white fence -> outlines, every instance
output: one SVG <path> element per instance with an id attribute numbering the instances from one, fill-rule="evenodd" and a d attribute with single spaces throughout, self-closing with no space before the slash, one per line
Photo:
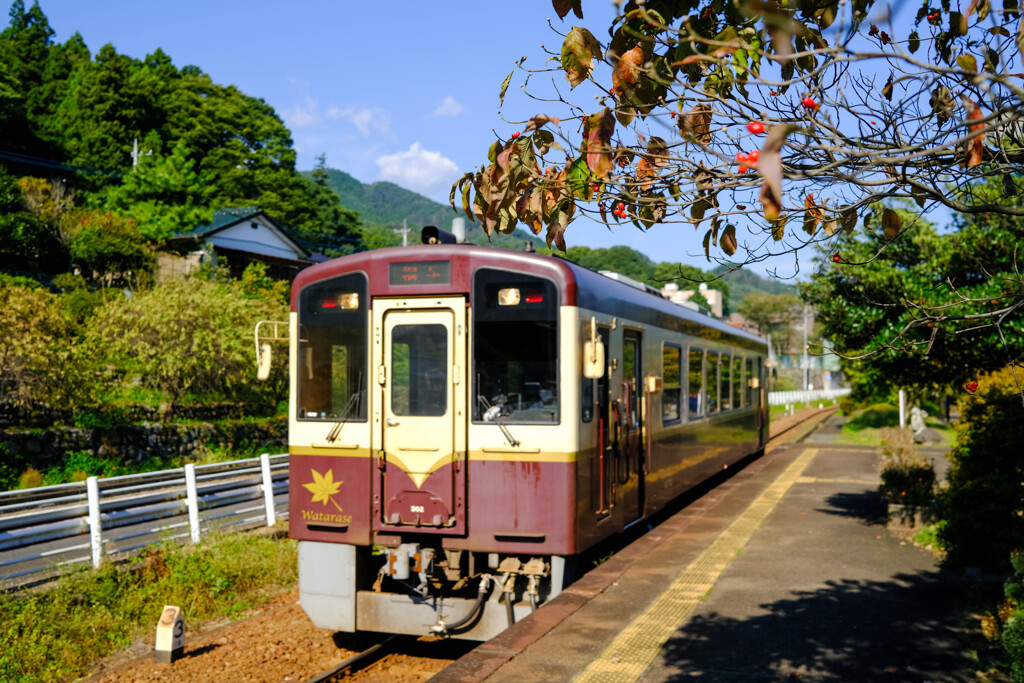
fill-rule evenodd
<path id="1" fill-rule="evenodd" d="M 843 388 L 841 389 L 769 392 L 768 398 L 770 405 L 784 405 L 796 403 L 830 400 L 847 395 L 853 390 L 849 388 Z"/>
<path id="2" fill-rule="evenodd" d="M 278 516 L 287 516 L 288 455 L 265 455 L 255 458 L 211 465 L 187 465 L 181 469 L 99 479 L 93 476 L 83 482 L 0 493 L 0 586 L 8 587 L 40 582 L 74 565 L 89 563 L 98 568 L 107 557 L 125 555 L 156 542 L 188 538 L 198 544 L 203 534 L 212 530 L 230 530 L 275 525 Z"/>

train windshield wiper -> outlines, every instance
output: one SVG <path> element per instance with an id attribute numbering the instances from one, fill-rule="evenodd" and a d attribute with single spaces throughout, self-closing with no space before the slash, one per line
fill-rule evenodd
<path id="1" fill-rule="evenodd" d="M 362 391 L 362 373 L 360 373 L 357 382 L 357 391 L 351 395 L 341 416 L 339 421 L 332 428 L 326 437 L 327 443 L 333 443 L 340 435 L 340 433 L 353 409 L 355 407 L 359 405 Z"/>
<path id="2" fill-rule="evenodd" d="M 501 415 L 502 405 L 492 405 L 483 395 L 477 395 L 478 402 L 484 407 L 483 420 L 486 422 L 494 422 L 499 428 L 512 447 L 518 447 L 521 443 L 511 435 Z"/>

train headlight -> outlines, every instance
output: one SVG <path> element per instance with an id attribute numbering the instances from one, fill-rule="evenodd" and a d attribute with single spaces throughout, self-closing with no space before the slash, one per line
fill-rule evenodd
<path id="1" fill-rule="evenodd" d="M 344 310 L 354 310 L 359 308 L 359 295 L 356 291 L 349 293 L 343 293 L 338 295 L 337 299 L 338 307 Z"/>
<path id="2" fill-rule="evenodd" d="M 498 303 L 502 306 L 515 306 L 520 304 L 520 290 L 517 288 L 503 288 L 498 291 Z"/>

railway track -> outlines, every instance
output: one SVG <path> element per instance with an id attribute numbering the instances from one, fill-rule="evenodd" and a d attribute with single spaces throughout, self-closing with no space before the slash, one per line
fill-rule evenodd
<path id="1" fill-rule="evenodd" d="M 305 681 L 305 683 L 369 683 L 375 681 L 392 681 L 399 682 L 423 680 L 437 672 L 436 667 L 439 661 L 452 661 L 473 648 L 477 644 L 450 640 L 428 642 L 407 636 L 389 636 L 342 662 Z M 766 454 L 787 443 L 798 440 L 822 423 L 837 410 L 834 406 L 778 420 L 779 430 L 770 437 L 765 448 Z M 620 550 L 644 533 L 624 535 L 612 552 Z M 430 650 L 429 657 L 416 653 L 425 649 Z M 388 658 L 401 658 L 400 662 L 387 663 Z M 385 664 L 377 671 L 372 670 L 376 663 Z M 679 509 L 674 505 L 670 515 Z M 602 548 L 599 552 L 606 552 L 608 548 Z"/>

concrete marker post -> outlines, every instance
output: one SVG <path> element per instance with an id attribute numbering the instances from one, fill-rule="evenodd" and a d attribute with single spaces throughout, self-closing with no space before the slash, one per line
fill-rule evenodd
<path id="1" fill-rule="evenodd" d="M 906 422 L 906 398 L 904 389 L 899 389 L 899 425 L 900 429 L 904 429 Z"/>
<path id="2" fill-rule="evenodd" d="M 267 526 L 272 528 L 276 523 L 276 513 L 274 503 L 274 499 L 273 482 L 269 458 L 269 454 L 263 452 L 260 457 L 262 476 L 262 483 L 266 514 Z"/>
<path id="3" fill-rule="evenodd" d="M 185 465 L 186 493 L 186 500 L 188 512 L 191 535 L 191 539 L 194 544 L 199 544 L 201 536 L 200 523 L 198 511 L 198 497 L 195 470 L 195 465 L 190 463 Z"/>
<path id="4" fill-rule="evenodd" d="M 88 503 L 88 515 L 87 519 L 90 529 L 90 542 L 93 568 L 99 568 L 102 563 L 102 536 L 98 482 L 98 476 L 89 476 L 86 481 L 86 487 Z"/>
<path id="5" fill-rule="evenodd" d="M 171 663 L 181 658 L 184 652 L 185 636 L 185 623 L 180 609 L 176 606 L 165 605 L 157 626 L 155 656 L 157 663 Z"/>

